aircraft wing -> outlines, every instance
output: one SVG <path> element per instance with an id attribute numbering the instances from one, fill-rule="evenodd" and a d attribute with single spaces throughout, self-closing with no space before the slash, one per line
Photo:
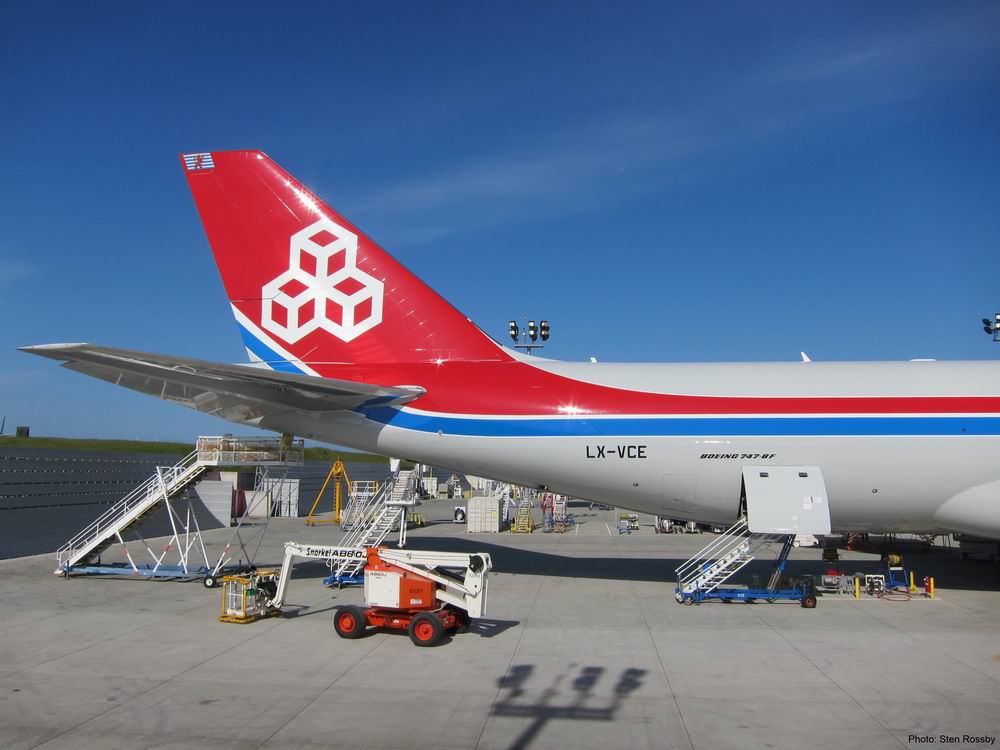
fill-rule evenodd
<path id="1" fill-rule="evenodd" d="M 316 412 L 350 410 L 363 406 L 405 403 L 422 395 L 426 390 L 416 386 L 385 386 L 281 372 L 250 365 L 225 364 L 80 343 L 76 344 L 52 344 L 22 347 L 21 351 L 62 361 L 64 367 L 134 390 L 232 421 L 251 423 L 263 417 L 290 411 Z"/>

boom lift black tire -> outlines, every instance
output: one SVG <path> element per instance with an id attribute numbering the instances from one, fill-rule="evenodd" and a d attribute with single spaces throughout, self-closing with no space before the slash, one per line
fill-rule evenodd
<path id="1" fill-rule="evenodd" d="M 815 608 L 817 604 L 817 600 L 815 596 L 810 594 L 805 596 L 801 601 L 801 606 L 804 608 Z"/>
<path id="2" fill-rule="evenodd" d="M 439 618 L 431 613 L 423 612 L 416 615 L 411 622 L 408 631 L 411 642 L 418 647 L 430 647 L 439 643 L 444 633 L 444 628 Z"/>
<path id="3" fill-rule="evenodd" d="M 204 577 L 203 581 L 203 585 L 207 588 L 215 588 L 217 585 L 217 580 L 215 576 L 211 574 L 209 574 Z"/>
<path id="4" fill-rule="evenodd" d="M 364 632 L 367 626 L 367 620 L 363 610 L 358 607 L 349 605 L 339 608 L 335 616 L 334 622 L 335 630 L 340 637 L 347 639 L 355 639 L 360 637 Z"/>

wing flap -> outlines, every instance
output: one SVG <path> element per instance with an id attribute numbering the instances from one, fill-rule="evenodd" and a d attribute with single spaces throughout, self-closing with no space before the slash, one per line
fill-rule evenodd
<path id="1" fill-rule="evenodd" d="M 364 406 L 405 403 L 421 396 L 426 390 L 416 386 L 387 386 L 279 372 L 251 365 L 226 364 L 87 344 L 49 344 L 19 348 L 20 350 L 62 362 L 64 367 L 134 390 L 233 421 L 247 423 L 278 413 L 294 410 L 313 412 L 351 410 Z"/>

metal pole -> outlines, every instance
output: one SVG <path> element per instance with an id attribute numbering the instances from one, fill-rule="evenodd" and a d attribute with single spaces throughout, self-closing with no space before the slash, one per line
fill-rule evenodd
<path id="1" fill-rule="evenodd" d="M 168 517 L 170 521 L 173 532 L 172 542 L 173 541 L 180 545 L 177 529 L 174 519 L 174 514 L 170 504 L 168 491 L 165 483 L 163 479 L 163 471 L 161 467 L 157 467 L 157 476 L 159 483 L 160 489 L 163 495 L 168 511 Z M 158 570 L 160 563 L 159 561 L 153 571 Z M 170 545 L 164 551 L 164 557 Z M 186 565 L 183 570 L 186 574 Z"/>
<path id="2" fill-rule="evenodd" d="M 336 480 L 335 493 L 334 517 L 333 522 L 340 525 L 341 519 L 342 495 L 341 481 L 343 476 L 342 472 L 338 472 Z M 335 468 L 340 463 L 339 461 L 335 464 Z"/>
<path id="3" fill-rule="evenodd" d="M 116 536 L 121 543 L 123 547 L 125 554 L 126 558 L 136 574 L 138 574 L 139 570 L 132 559 L 127 547 L 120 533 L 121 532 L 116 532 Z"/>

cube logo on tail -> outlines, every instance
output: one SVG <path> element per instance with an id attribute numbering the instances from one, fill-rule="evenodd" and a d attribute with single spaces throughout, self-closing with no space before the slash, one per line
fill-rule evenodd
<path id="1" fill-rule="evenodd" d="M 289 268 L 262 287 L 262 327 L 289 343 L 295 343 L 311 332 L 323 329 L 346 343 L 382 323 L 384 287 L 382 282 L 357 267 L 358 238 L 356 234 L 327 219 L 322 219 L 291 235 Z"/>

